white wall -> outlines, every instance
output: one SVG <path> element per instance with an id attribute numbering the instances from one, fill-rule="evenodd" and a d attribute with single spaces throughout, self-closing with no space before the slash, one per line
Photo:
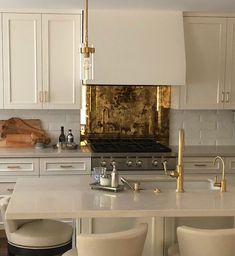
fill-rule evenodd
<path id="1" fill-rule="evenodd" d="M 170 145 L 178 145 L 178 129 L 182 127 L 185 129 L 185 141 L 186 145 L 235 145 L 235 112 L 230 110 L 170 110 Z"/>
<path id="2" fill-rule="evenodd" d="M 0 120 L 4 120 L 8 119 L 12 117 L 18 117 L 24 119 L 40 119 L 42 124 L 42 128 L 44 129 L 51 139 L 53 145 L 57 142 L 60 132 L 60 126 L 64 126 L 66 133 L 68 129 L 72 129 L 73 134 L 75 138 L 75 142 L 77 143 L 81 140 L 79 135 L 80 131 L 80 111 L 78 110 L 0 110 Z"/>

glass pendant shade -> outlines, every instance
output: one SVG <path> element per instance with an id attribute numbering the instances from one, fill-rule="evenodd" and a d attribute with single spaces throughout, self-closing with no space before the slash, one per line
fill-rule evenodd
<path id="1" fill-rule="evenodd" d="M 89 53 L 81 53 L 80 56 L 80 79 L 84 81 L 82 82 L 86 83 L 87 80 L 93 80 L 94 69 L 93 64 L 94 64 L 93 57 L 94 59 L 93 54 L 94 56 L 93 52 L 87 52 Z M 87 50 L 89 51 L 89 49 L 94 49 L 92 45 L 90 46 L 92 47 L 85 47 L 85 46 L 83 43 L 81 46 L 81 49 Z"/>

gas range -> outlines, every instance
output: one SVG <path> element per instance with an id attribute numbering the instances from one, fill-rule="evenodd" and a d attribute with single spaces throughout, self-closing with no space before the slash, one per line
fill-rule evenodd
<path id="1" fill-rule="evenodd" d="M 109 170 L 113 169 L 112 168 L 112 164 L 115 163 L 119 171 L 134 174 L 138 173 L 141 174 L 154 173 L 157 171 L 163 173 L 163 167 L 162 162 L 166 160 L 168 163 L 168 170 L 174 170 L 176 166 L 176 154 L 171 152 L 171 149 L 159 143 L 152 139 L 90 139 L 88 142 L 90 147 L 92 151 L 92 167 L 99 166 L 105 167 Z"/>

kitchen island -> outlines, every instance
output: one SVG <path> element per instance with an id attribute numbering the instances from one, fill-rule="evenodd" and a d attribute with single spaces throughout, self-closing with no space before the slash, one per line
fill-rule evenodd
<path id="1" fill-rule="evenodd" d="M 71 218 L 96 217 L 149 217 L 153 216 L 157 217 L 194 216 L 235 216 L 235 191 L 234 187 L 230 187 L 226 193 L 222 193 L 217 190 L 194 189 L 186 191 L 185 193 L 177 193 L 173 190 L 167 190 L 160 193 L 156 193 L 151 189 L 138 192 L 133 192 L 129 190 L 125 190 L 117 193 L 108 191 L 98 190 L 92 190 L 89 185 L 90 179 L 90 175 L 81 175 L 78 177 L 59 177 L 37 178 L 31 178 L 19 179 L 16 184 L 6 215 L 6 219 L 25 219 L 56 218 Z"/>
<path id="2" fill-rule="evenodd" d="M 184 193 L 176 193 L 173 189 L 161 191 L 163 193 L 156 193 L 151 189 L 138 192 L 133 192 L 129 190 L 125 190 L 117 193 L 108 191 L 98 190 L 92 190 L 89 185 L 90 179 L 90 175 L 82 175 L 75 177 L 55 177 L 27 178 L 19 179 L 16 184 L 6 215 L 6 219 L 38 219 L 42 218 L 65 219 L 77 219 L 78 226 L 77 232 L 108 232 L 112 230 L 125 229 L 134 225 L 140 222 L 147 222 L 149 226 L 149 230 L 143 256 L 159 256 L 166 255 L 165 252 L 168 245 L 174 241 L 174 230 L 171 226 L 171 221 L 176 217 L 228 216 L 235 217 L 235 189 L 232 187 L 228 187 L 228 192 L 222 194 L 217 190 L 195 189 L 189 189 Z"/>

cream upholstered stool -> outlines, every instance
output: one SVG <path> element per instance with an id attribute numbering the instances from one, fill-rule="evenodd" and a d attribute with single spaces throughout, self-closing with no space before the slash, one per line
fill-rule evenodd
<path id="1" fill-rule="evenodd" d="M 124 231 L 114 233 L 98 234 L 81 234 L 77 235 L 77 248 L 70 250 L 62 255 L 65 256 L 123 256 L 141 256 L 143 249 L 147 233 L 148 226 L 144 223 L 135 228 Z"/>
<path id="2" fill-rule="evenodd" d="M 72 248 L 72 237 L 73 231 L 72 227 L 68 224 L 59 221 L 42 219 L 40 220 L 5 220 L 5 214 L 10 198 L 11 197 L 7 197 L 0 200 L 0 205 L 1 213 L 8 242 L 8 255 L 34 256 L 48 256 L 61 254 Z"/>
<path id="3" fill-rule="evenodd" d="M 202 229 L 194 228 L 183 226 L 177 228 L 177 232 L 178 244 L 172 245 L 174 246 L 169 247 L 168 252 L 168 256 L 222 256 L 235 256 L 235 229 Z"/>

